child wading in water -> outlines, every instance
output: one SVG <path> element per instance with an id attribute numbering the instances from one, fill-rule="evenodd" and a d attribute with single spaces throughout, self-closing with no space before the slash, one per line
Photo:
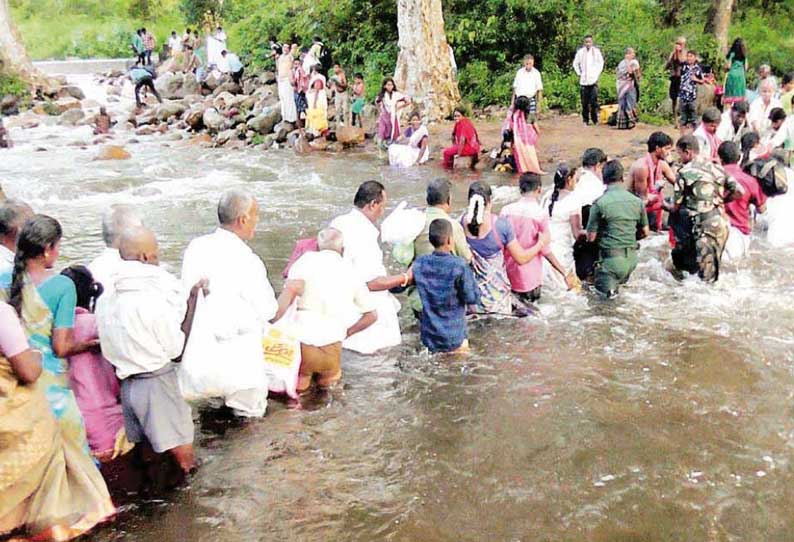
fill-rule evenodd
<path id="1" fill-rule="evenodd" d="M 363 75 L 359 73 L 354 74 L 354 83 L 352 87 L 352 105 L 351 109 L 352 115 L 352 125 L 354 126 L 358 125 L 359 128 L 363 128 L 362 121 L 362 114 L 365 103 L 365 87 Z"/>
<path id="2" fill-rule="evenodd" d="M 413 275 L 423 306 L 420 324 L 421 342 L 433 353 L 460 353 L 467 352 L 469 348 L 467 336 L 466 311 L 468 305 L 476 305 L 479 299 L 479 292 L 473 273 L 464 259 L 452 254 L 453 243 L 451 222 L 444 219 L 435 219 L 429 226 L 429 240 L 435 249 L 433 253 L 418 257 L 413 266 Z"/>

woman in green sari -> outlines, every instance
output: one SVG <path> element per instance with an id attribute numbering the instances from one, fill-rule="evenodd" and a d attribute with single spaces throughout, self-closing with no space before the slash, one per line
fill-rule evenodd
<path id="1" fill-rule="evenodd" d="M 746 97 L 746 72 L 748 67 L 746 46 L 742 38 L 736 38 L 729 51 L 727 57 L 728 60 L 727 65 L 728 71 L 725 84 L 723 102 L 725 106 L 730 107 L 733 103 L 745 101 Z"/>

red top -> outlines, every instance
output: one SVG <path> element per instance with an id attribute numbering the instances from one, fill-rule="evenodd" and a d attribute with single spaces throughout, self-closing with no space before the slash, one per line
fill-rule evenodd
<path id="1" fill-rule="evenodd" d="M 756 179 L 742 171 L 738 164 L 731 164 L 724 167 L 725 171 L 730 175 L 744 188 L 744 192 L 740 198 L 731 201 L 725 204 L 726 212 L 730 220 L 731 225 L 739 230 L 745 235 L 749 235 L 752 230 L 751 225 L 749 208 L 751 204 L 760 207 L 766 203 L 767 197 L 762 191 L 758 182 Z"/>
<path id="2" fill-rule="evenodd" d="M 477 132 L 472 122 L 468 118 L 464 117 L 454 124 L 453 132 L 453 136 L 456 145 L 460 145 L 461 139 L 465 137 L 466 143 L 460 155 L 478 154 L 480 149 L 480 145 Z"/>

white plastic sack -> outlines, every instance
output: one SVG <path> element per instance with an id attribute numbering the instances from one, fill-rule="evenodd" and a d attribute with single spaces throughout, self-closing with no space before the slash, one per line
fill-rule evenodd
<path id="1" fill-rule="evenodd" d="M 295 332 L 295 323 L 296 305 L 293 303 L 284 316 L 275 324 L 269 327 L 265 334 L 262 344 L 263 354 L 263 359 L 268 377 L 268 387 L 270 392 L 277 393 L 284 393 L 293 398 L 298 398 L 297 389 L 301 359 L 300 343 Z"/>
<path id="2" fill-rule="evenodd" d="M 251 394 L 250 405 L 237 403 L 235 409 L 257 411 L 263 398 L 266 398 L 268 387 L 267 376 L 261 365 L 262 354 L 261 333 L 255 332 L 248 332 L 229 337 L 220 338 L 214 330 L 215 318 L 223 318 L 218 314 L 213 314 L 214 307 L 199 293 L 192 329 L 178 373 L 181 391 L 186 400 L 219 397 L 227 398 L 239 391 L 261 389 L 261 395 Z"/>
<path id="3" fill-rule="evenodd" d="M 411 243 L 417 238 L 424 228 L 426 219 L 424 211 L 416 209 L 407 209 L 407 201 L 402 201 L 397 207 L 383 222 L 381 226 L 381 239 L 383 242 L 397 245 Z"/>

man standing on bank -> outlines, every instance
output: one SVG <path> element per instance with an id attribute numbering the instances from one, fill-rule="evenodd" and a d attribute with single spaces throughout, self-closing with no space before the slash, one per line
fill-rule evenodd
<path id="1" fill-rule="evenodd" d="M 594 46 L 592 35 L 587 35 L 584 40 L 584 46 L 577 51 L 573 64 L 574 70 L 580 79 L 580 89 L 582 105 L 582 114 L 583 120 L 586 125 L 590 124 L 597 125 L 599 112 L 598 97 L 598 81 L 604 66 L 604 60 L 600 49 Z"/>
<path id="2" fill-rule="evenodd" d="M 619 286 L 626 283 L 637 265 L 638 238 L 643 238 L 649 235 L 649 225 L 645 207 L 641 199 L 627 191 L 623 182 L 624 168 L 618 160 L 611 160 L 603 167 L 603 180 L 607 187 L 606 192 L 591 206 L 587 229 L 589 242 L 598 242 L 599 256 L 595 274 L 595 287 L 598 292 L 607 297 L 615 297 Z"/>

